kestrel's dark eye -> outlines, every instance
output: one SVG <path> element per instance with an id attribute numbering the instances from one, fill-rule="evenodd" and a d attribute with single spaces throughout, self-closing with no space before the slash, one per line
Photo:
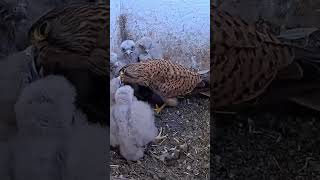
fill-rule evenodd
<path id="1" fill-rule="evenodd" d="M 48 23 L 46 22 L 43 23 L 36 29 L 35 30 L 33 33 L 34 39 L 38 41 L 41 41 L 47 38 L 50 30 L 50 27 Z"/>
<path id="2" fill-rule="evenodd" d="M 144 49 L 144 46 L 140 45 L 138 46 L 142 49 Z"/>
<path id="3" fill-rule="evenodd" d="M 45 36 L 47 35 L 48 31 L 48 24 L 49 23 L 45 22 L 42 24 L 41 25 L 39 28 L 39 31 L 40 35 Z"/>
<path id="4" fill-rule="evenodd" d="M 125 48 L 122 48 L 122 51 L 125 52 Z"/>

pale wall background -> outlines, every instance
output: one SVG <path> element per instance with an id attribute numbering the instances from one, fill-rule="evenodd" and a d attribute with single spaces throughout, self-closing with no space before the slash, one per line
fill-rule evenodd
<path id="1" fill-rule="evenodd" d="M 320 26 L 320 0 L 216 0 L 215 4 L 235 15 L 238 15 L 250 22 L 254 22 L 260 16 L 273 23 L 277 25 L 282 26 L 283 29 L 287 28 L 304 27 L 316 26 Z"/>
<path id="2" fill-rule="evenodd" d="M 159 1 L 141 0 L 111 0 L 110 3 L 111 13 L 111 17 L 110 21 L 111 25 L 110 44 L 111 51 L 118 52 L 120 44 L 124 39 L 131 39 L 135 41 L 143 36 L 150 36 L 161 44 L 165 52 L 165 56 L 170 58 L 172 61 L 180 63 L 189 67 L 192 58 L 193 58 L 200 63 L 201 68 L 209 67 L 210 41 L 210 0 L 163 0 Z"/>

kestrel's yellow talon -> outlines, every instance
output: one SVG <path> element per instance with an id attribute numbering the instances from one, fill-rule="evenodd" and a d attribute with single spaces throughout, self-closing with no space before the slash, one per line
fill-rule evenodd
<path id="1" fill-rule="evenodd" d="M 155 107 L 156 106 L 154 110 L 158 115 L 159 113 L 159 107 L 156 103 Z"/>
<path id="2" fill-rule="evenodd" d="M 166 105 L 165 102 L 160 108 L 156 103 L 156 108 L 154 109 L 158 115 L 160 113 Z"/>

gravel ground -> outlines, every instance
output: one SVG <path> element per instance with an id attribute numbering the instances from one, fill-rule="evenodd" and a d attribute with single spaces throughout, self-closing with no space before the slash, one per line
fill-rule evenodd
<path id="1" fill-rule="evenodd" d="M 186 179 L 184 180 L 193 179 L 209 179 L 209 171 L 210 127 L 209 99 L 202 97 L 189 97 L 191 98 L 180 99 L 180 104 L 176 107 L 168 107 L 156 117 L 156 126 L 163 129 L 162 135 L 168 135 L 165 139 L 152 143 L 147 147 L 145 155 L 140 161 L 134 162 L 129 162 L 122 158 L 117 149 L 111 150 L 111 161 L 110 166 L 112 177 L 122 177 L 142 180 L 145 179 Z"/>
<path id="2" fill-rule="evenodd" d="M 273 180 L 280 179 L 294 179 L 298 180 L 307 179 L 320 179 L 320 148 L 320 114 L 303 109 L 299 108 L 294 108 L 289 112 L 282 113 L 270 112 L 264 112 L 248 115 L 240 115 L 225 117 L 217 116 L 217 134 L 213 139 L 214 143 L 212 152 L 211 167 L 212 179 L 220 180 L 229 179 L 269 179 Z"/>

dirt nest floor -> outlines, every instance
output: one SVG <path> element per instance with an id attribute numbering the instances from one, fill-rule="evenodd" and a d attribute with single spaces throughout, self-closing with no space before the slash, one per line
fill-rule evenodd
<path id="1" fill-rule="evenodd" d="M 320 114 L 305 110 L 302 111 L 300 107 L 291 112 L 281 113 L 258 113 L 254 115 L 239 115 L 231 117 L 217 117 L 216 119 L 219 124 L 216 130 L 216 136 L 213 138 L 214 144 L 212 148 L 213 152 L 211 162 L 211 167 L 212 179 L 220 180 L 229 179 L 244 179 L 248 180 L 255 179 L 266 179 L 270 180 L 291 179 L 299 180 L 306 179 L 320 179 Z"/>
<path id="2" fill-rule="evenodd" d="M 191 179 L 209 179 L 209 169 L 210 133 L 210 113 L 209 106 L 210 102 L 208 98 L 202 97 L 192 97 L 190 98 L 180 99 L 180 104 L 176 107 L 170 107 L 163 110 L 158 117 L 156 115 L 156 124 L 159 130 L 161 126 L 163 130 L 162 135 L 167 135 L 167 138 L 155 143 L 151 143 L 147 148 L 144 156 L 140 161 L 134 162 L 130 162 L 121 157 L 117 149 L 110 151 L 111 155 L 111 160 L 110 167 L 112 177 L 122 177 L 132 179 L 137 179 L 141 180 L 146 179 L 164 179 L 173 180 L 182 179 L 186 180 Z"/>

